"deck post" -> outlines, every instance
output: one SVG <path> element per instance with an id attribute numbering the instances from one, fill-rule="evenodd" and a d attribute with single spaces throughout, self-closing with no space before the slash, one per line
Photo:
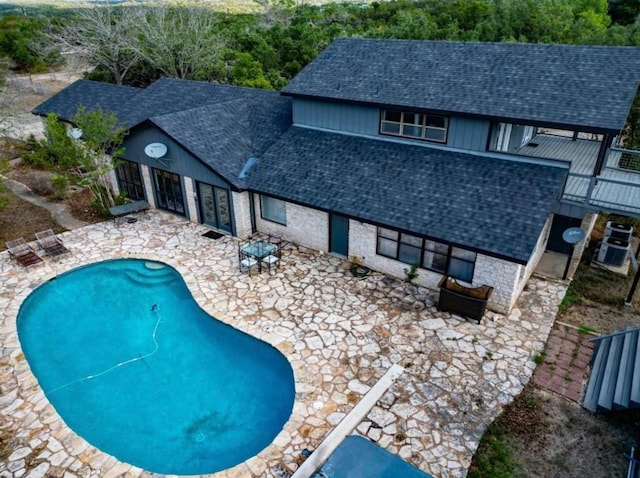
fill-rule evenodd
<path id="1" fill-rule="evenodd" d="M 613 138 L 610 134 L 605 134 L 601 143 L 594 171 L 594 176 L 598 176 L 602 173 L 608 153 L 608 151 L 611 146 Z"/>

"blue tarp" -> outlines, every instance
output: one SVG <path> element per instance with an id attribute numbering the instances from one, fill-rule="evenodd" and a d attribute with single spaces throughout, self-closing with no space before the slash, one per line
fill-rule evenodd
<path id="1" fill-rule="evenodd" d="M 345 439 L 313 478 L 432 478 L 432 477 L 387 451 L 365 438 L 353 435 Z"/>

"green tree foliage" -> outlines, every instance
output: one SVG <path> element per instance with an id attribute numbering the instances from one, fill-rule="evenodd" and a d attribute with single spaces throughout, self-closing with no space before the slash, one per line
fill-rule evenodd
<path id="1" fill-rule="evenodd" d="M 119 124 L 117 117 L 111 113 L 106 113 L 101 110 L 89 111 L 81 107 L 71 121 L 83 134 L 78 140 L 70 135 L 67 126 L 53 114 L 48 115 L 45 121 L 45 138 L 41 140 L 30 139 L 32 152 L 25 156 L 25 160 L 37 166 L 54 172 L 60 184 L 72 183 L 87 187 L 92 193 L 94 206 L 103 213 L 116 202 L 106 175 L 114 169 L 117 160 L 123 153 L 121 146 L 127 131 Z"/>
<path id="2" fill-rule="evenodd" d="M 63 61 L 60 51 L 51 45 L 44 31 L 45 22 L 41 20 L 26 18 L 28 17 L 7 16 L 0 19 L 0 57 L 5 57 L 10 59 L 16 69 L 27 72 L 47 71 L 50 67 L 60 65 Z"/>
<path id="3" fill-rule="evenodd" d="M 171 76 L 274 89 L 280 89 L 334 39 L 341 36 L 357 36 L 381 38 L 475 41 L 505 41 L 578 44 L 640 45 L 640 23 L 611 23 L 607 0 L 399 0 L 361 5 L 354 4 L 302 5 L 296 7 L 291 0 L 258 0 L 261 11 L 254 14 L 227 14 L 194 7 L 147 8 L 143 7 L 108 7 L 121 12 L 108 23 L 123 32 L 120 43 L 107 39 L 101 46 L 113 54 L 121 50 L 125 56 L 134 54 L 136 60 L 127 65 L 127 75 L 116 75 L 107 63 L 96 63 L 99 67 L 93 73 L 95 78 L 111 77 L 111 81 L 143 87 L 161 76 Z M 631 12 L 638 0 L 618 0 L 615 4 Z M 126 12 L 129 30 L 114 25 L 124 20 L 122 12 Z M 82 44 L 91 51 L 92 38 L 85 38 Z"/>

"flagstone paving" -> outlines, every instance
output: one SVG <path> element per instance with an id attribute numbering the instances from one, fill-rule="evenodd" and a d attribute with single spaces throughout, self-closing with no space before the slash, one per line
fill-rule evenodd
<path id="1" fill-rule="evenodd" d="M 313 450 L 392 364 L 399 363 L 406 370 L 358 426 L 356 431 L 436 477 L 464 477 L 484 429 L 528 382 L 535 367 L 534 356 L 543 348 L 567 285 L 535 278 L 530 281 L 516 306 L 508 316 L 488 312 L 480 325 L 436 310 L 437 292 L 419 289 L 408 292 L 403 283 L 377 273 L 355 279 L 339 258 L 291 245 L 287 246 L 282 266 L 277 273 L 248 276 L 237 271 L 237 239 L 228 236 L 217 240 L 201 237 L 207 228 L 155 210 L 144 219 L 117 227 L 111 220 L 65 233 L 61 237 L 73 253 L 58 262 L 47 260 L 45 265 L 25 271 L 13 263 L 5 251 L 0 258 L 0 477 L 146 477 L 159 476 L 118 461 L 94 448 L 67 427 L 44 396 L 21 351 L 16 331 L 16 318 L 21 302 L 42 282 L 81 265 L 107 259 L 135 257 L 164 261 L 179 270 L 201 307 L 215 317 L 274 345 L 288 358 L 295 372 L 296 398 L 292 416 L 274 442 L 253 459 L 212 477 L 288 477 L 303 459 L 302 450 Z"/>

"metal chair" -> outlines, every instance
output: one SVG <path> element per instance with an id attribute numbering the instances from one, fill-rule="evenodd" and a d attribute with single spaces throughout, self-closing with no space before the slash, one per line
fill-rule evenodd
<path id="1" fill-rule="evenodd" d="M 247 253 L 242 250 L 243 247 L 242 244 L 239 244 L 238 249 L 238 256 L 239 268 L 240 272 L 252 274 L 252 269 L 258 267 L 258 261 L 254 257 Z"/>

